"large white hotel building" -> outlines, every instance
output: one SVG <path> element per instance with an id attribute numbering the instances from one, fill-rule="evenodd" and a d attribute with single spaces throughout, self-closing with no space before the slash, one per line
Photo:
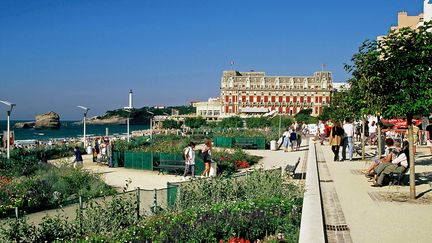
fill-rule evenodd
<path id="1" fill-rule="evenodd" d="M 327 71 L 315 72 L 313 76 L 266 76 L 264 72 L 258 72 L 252 71 L 248 72 L 230 71 L 224 71 L 221 80 L 221 91 L 220 95 L 221 109 L 222 116 L 229 116 L 237 114 L 258 114 L 273 111 L 285 114 L 294 115 L 303 109 L 312 109 L 312 115 L 317 116 L 322 113 L 323 107 L 329 104 L 331 93 L 333 90 L 332 73 Z"/>

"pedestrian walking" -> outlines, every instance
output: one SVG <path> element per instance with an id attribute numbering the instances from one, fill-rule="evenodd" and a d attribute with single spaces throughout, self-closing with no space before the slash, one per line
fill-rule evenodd
<path id="1" fill-rule="evenodd" d="M 342 152 L 342 160 L 346 160 L 346 149 L 348 146 L 349 160 L 352 161 L 353 153 L 353 145 L 354 127 L 352 123 L 351 124 L 349 118 L 347 118 L 345 119 L 345 123 L 343 126 L 344 134 Z"/>
<path id="2" fill-rule="evenodd" d="M 195 176 L 195 153 L 194 149 L 196 145 L 194 142 L 190 142 L 189 146 L 185 148 L 183 152 L 185 161 L 185 168 L 183 176 L 183 179 L 186 180 L 186 177 L 189 172 L 190 171 L 191 171 L 191 175 L 193 179 Z"/>

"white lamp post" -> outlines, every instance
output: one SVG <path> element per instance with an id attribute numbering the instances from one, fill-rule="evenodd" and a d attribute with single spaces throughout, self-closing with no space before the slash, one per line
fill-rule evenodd
<path id="1" fill-rule="evenodd" d="M 79 108 L 84 110 L 83 121 L 83 141 L 84 147 L 86 150 L 87 145 L 86 134 L 86 117 L 89 110 L 89 108 L 82 106 L 76 106 Z"/>
<path id="2" fill-rule="evenodd" d="M 153 121 L 154 113 L 149 111 L 146 111 L 147 113 L 152 115 L 150 119 L 150 139 L 152 139 L 153 129 Z"/>
<path id="3" fill-rule="evenodd" d="M 10 159 L 10 115 L 12 111 L 14 106 L 16 106 L 16 104 L 9 102 L 0 100 L 0 103 L 2 103 L 6 105 L 7 106 L 9 106 L 9 110 L 7 112 L 7 159 Z"/>
<path id="4" fill-rule="evenodd" d="M 133 108 L 132 91 L 131 89 L 129 92 L 129 105 L 128 107 L 124 107 L 124 109 L 127 113 L 128 111 L 127 124 L 127 142 L 130 142 L 130 113 Z"/>

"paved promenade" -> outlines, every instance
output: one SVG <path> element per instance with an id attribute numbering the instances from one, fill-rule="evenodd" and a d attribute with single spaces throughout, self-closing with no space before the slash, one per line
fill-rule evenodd
<path id="1" fill-rule="evenodd" d="M 372 187 L 364 175 L 358 172 L 368 167 L 371 159 L 364 161 L 357 157 L 354 161 L 333 162 L 333 154 L 330 146 L 316 144 L 322 193 L 328 195 L 323 197 L 325 220 L 329 242 L 397 242 L 402 243 L 406 242 L 427 243 L 432 242 L 432 189 L 429 183 L 432 181 L 432 160 L 428 148 L 418 148 L 416 163 L 417 193 L 420 197 L 416 200 L 406 200 L 406 195 L 409 195 L 409 186 L 396 186 L 377 188 Z M 336 230 L 329 226 L 340 225 Z"/>

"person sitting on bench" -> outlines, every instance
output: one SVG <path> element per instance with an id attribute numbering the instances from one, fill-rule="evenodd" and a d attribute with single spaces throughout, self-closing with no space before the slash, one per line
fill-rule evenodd
<path id="1" fill-rule="evenodd" d="M 403 147 L 402 148 L 398 154 L 397 158 L 393 159 L 390 164 L 386 165 L 381 165 L 377 167 L 376 172 L 375 183 L 371 186 L 375 187 L 379 187 L 383 186 L 384 178 L 392 173 L 400 174 L 405 172 L 409 165 L 408 160 L 409 162 L 409 145 L 408 141 L 404 141 L 403 143 Z M 395 147 L 398 147 L 398 143 L 397 141 L 397 146 Z"/>
<path id="2" fill-rule="evenodd" d="M 384 152 L 383 158 L 374 160 L 374 161 L 367 170 L 363 170 L 362 172 L 367 175 L 365 176 L 367 177 L 373 177 L 372 172 L 379 164 L 383 162 L 386 163 L 390 162 L 392 158 L 391 154 L 394 149 L 395 149 L 394 144 L 394 140 L 391 138 L 387 138 L 385 141 L 386 145 L 385 154 Z"/>

